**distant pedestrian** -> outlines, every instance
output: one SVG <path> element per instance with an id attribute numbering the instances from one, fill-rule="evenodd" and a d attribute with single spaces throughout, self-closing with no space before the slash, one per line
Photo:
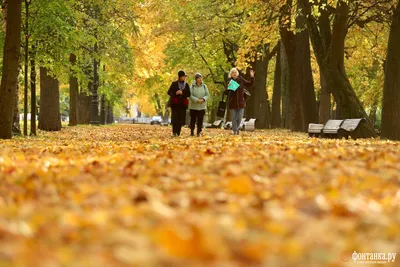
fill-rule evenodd
<path id="1" fill-rule="evenodd" d="M 229 95 L 229 109 L 231 110 L 232 118 L 232 128 L 234 136 L 239 134 L 239 128 L 244 114 L 244 110 L 246 106 L 245 93 L 245 86 L 251 87 L 254 83 L 254 78 L 255 72 L 251 69 L 250 74 L 251 80 L 249 81 L 245 80 L 242 76 L 239 75 L 239 71 L 235 68 L 232 68 L 229 74 L 228 78 L 229 78 L 228 82 L 227 89 L 224 93 Z M 232 91 L 228 88 L 232 80 L 235 85 L 236 83 L 238 87 Z"/>
<path id="2" fill-rule="evenodd" d="M 200 136 L 202 131 L 204 118 L 206 111 L 207 105 L 207 101 L 210 95 L 207 87 L 203 81 L 203 76 L 199 73 L 195 74 L 195 79 L 191 87 L 190 104 L 189 102 L 190 115 L 191 119 L 190 122 L 191 136 L 194 136 L 195 127 L 197 121 L 197 136 Z"/>
<path id="3" fill-rule="evenodd" d="M 168 95 L 170 96 L 169 104 L 171 108 L 172 112 L 172 118 L 173 136 L 180 136 L 182 127 L 186 122 L 186 111 L 188 107 L 189 103 L 188 97 L 190 97 L 190 88 L 186 81 L 187 74 L 182 70 L 178 72 L 178 80 L 172 83 L 168 91 Z"/>

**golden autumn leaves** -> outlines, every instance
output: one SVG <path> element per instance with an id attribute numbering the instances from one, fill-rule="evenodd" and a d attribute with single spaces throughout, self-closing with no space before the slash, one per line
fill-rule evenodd
<path id="1" fill-rule="evenodd" d="M 233 266 L 330 265 L 341 264 L 340 253 L 356 251 L 398 252 L 400 242 L 400 181 L 400 143 L 375 140 L 331 140 L 309 139 L 305 135 L 279 131 L 262 131 L 235 137 L 222 130 L 207 130 L 205 137 L 172 139 L 168 136 L 171 129 L 160 127 L 118 125 L 109 127 L 87 127 L 67 128 L 59 133 L 41 133 L 41 137 L 0 141 L 0 266 Z"/>

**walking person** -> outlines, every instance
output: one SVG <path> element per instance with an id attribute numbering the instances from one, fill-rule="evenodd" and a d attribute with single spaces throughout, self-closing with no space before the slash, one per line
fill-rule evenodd
<path id="1" fill-rule="evenodd" d="M 232 68 L 229 74 L 228 87 L 224 94 L 229 94 L 229 109 L 231 110 L 232 120 L 232 129 L 234 135 L 239 135 L 239 130 L 240 124 L 243 118 L 244 110 L 246 106 L 245 93 L 245 86 L 253 86 L 254 82 L 254 78 L 255 72 L 252 70 L 250 70 L 250 74 L 251 80 L 249 81 L 245 80 L 242 76 L 239 75 L 239 71 L 235 68 Z M 232 80 L 234 84 L 238 86 L 233 90 L 229 89 Z"/>
<path id="2" fill-rule="evenodd" d="M 189 103 L 188 97 L 190 97 L 190 88 L 186 81 L 186 77 L 187 77 L 186 73 L 181 69 L 178 73 L 178 80 L 172 83 L 168 91 L 168 95 L 170 96 L 169 105 L 172 111 L 172 118 L 173 136 L 180 136 L 182 127 L 186 122 L 186 113 Z"/>
<path id="3" fill-rule="evenodd" d="M 200 136 L 202 131 L 204 118 L 206 112 L 207 102 L 206 102 L 209 98 L 210 95 L 207 86 L 204 84 L 202 75 L 198 72 L 195 76 L 195 80 L 191 87 L 190 104 L 189 102 L 190 115 L 191 119 L 190 122 L 191 136 L 194 136 L 195 127 L 197 121 L 197 136 Z"/>

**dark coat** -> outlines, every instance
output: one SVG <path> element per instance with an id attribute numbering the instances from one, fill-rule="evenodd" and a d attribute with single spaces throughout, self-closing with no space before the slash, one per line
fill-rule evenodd
<path id="1" fill-rule="evenodd" d="M 176 93 L 179 89 L 179 83 L 180 82 L 176 81 L 174 83 L 173 81 L 168 91 L 168 95 L 170 96 L 170 107 L 173 109 L 181 109 L 186 110 L 188 107 L 189 101 L 188 96 L 189 98 L 191 94 L 189 85 L 185 82 L 185 88 L 182 95 L 176 95 Z"/>
<path id="2" fill-rule="evenodd" d="M 235 80 L 239 85 L 240 83 L 240 87 L 235 91 L 227 90 L 226 89 L 225 94 L 229 94 L 228 100 L 229 102 L 229 109 L 241 109 L 246 107 L 245 92 L 245 86 L 249 88 L 246 89 L 248 89 L 253 86 L 254 82 L 254 78 L 255 77 L 251 78 L 250 82 L 246 80 L 241 76 L 240 76 Z M 229 83 L 231 79 L 229 79 L 228 81 L 228 85 Z"/>

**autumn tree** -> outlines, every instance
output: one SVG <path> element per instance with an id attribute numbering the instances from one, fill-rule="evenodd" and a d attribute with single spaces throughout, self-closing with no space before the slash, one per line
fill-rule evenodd
<path id="1" fill-rule="evenodd" d="M 18 0 L 14 1 L 9 1 L 7 8 L 7 19 L 6 32 L 3 56 L 3 67 L 1 84 L 0 89 L 0 138 L 5 139 L 10 139 L 12 136 L 12 130 L 14 107 L 13 105 L 17 88 L 18 78 L 18 71 L 20 52 L 21 15 L 21 1 Z"/>
<path id="2" fill-rule="evenodd" d="M 400 89 L 400 49 L 399 45 L 400 39 L 400 1 L 397 1 L 397 6 L 394 11 L 387 51 L 387 55 L 385 69 L 385 78 L 383 100 L 382 125 L 382 137 L 396 140 L 400 140 Z"/>
<path id="3" fill-rule="evenodd" d="M 313 78 L 312 74 L 310 56 L 309 35 L 308 31 L 305 27 L 305 16 L 301 2 L 299 2 L 295 6 L 293 1 L 288 0 L 285 5 L 281 8 L 280 21 L 281 27 L 280 32 L 287 59 L 289 75 L 289 84 L 291 108 L 291 114 L 290 129 L 296 131 L 306 131 L 309 123 L 317 122 L 317 109 Z M 295 25 L 291 25 L 292 20 L 292 16 L 296 16 Z"/>
<path id="4" fill-rule="evenodd" d="M 307 17 L 307 26 L 310 32 L 311 39 L 318 64 L 327 87 L 333 95 L 335 99 L 339 113 L 339 118 L 367 118 L 365 134 L 371 136 L 376 136 L 373 126 L 361 102 L 348 78 L 345 67 L 345 43 L 349 28 L 355 25 L 364 25 L 369 22 L 379 19 L 382 14 L 378 7 L 390 1 L 374 2 L 376 1 L 359 1 L 349 2 L 340 0 L 331 2 L 324 0 L 317 2 L 302 0 Z"/>
<path id="5" fill-rule="evenodd" d="M 20 122 L 19 99 L 19 85 L 17 82 L 17 86 L 14 101 L 14 105 L 13 124 L 12 131 L 13 135 L 21 135 Z M 4 51 L 4 39 L 6 31 L 7 15 L 7 1 L 1 1 L 2 14 L 1 12 L 3 24 L 2 31 L 0 31 L 0 51 Z M 18 68 L 18 74 L 19 76 L 19 72 L 20 68 Z"/>

